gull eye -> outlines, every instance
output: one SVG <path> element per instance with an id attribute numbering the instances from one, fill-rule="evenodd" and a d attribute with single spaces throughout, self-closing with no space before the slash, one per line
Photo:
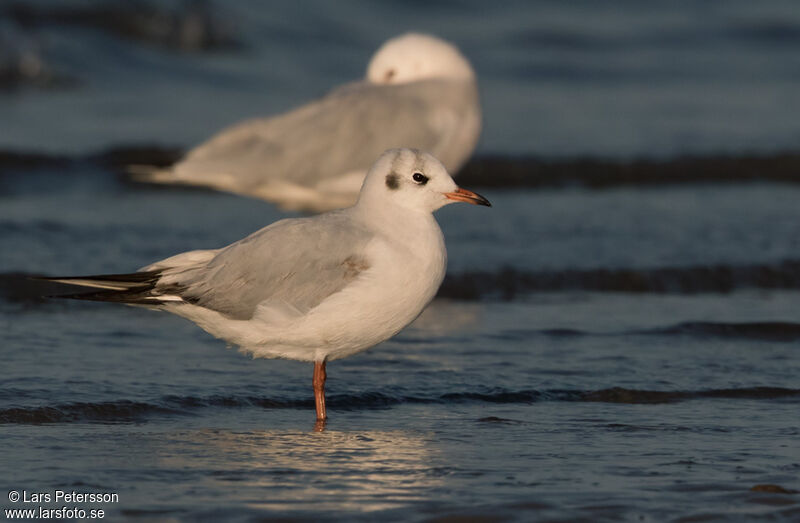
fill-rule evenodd
<path id="1" fill-rule="evenodd" d="M 428 182 L 428 177 L 427 177 L 421 173 L 417 172 L 412 175 L 412 179 L 417 183 L 421 185 L 423 185 Z"/>

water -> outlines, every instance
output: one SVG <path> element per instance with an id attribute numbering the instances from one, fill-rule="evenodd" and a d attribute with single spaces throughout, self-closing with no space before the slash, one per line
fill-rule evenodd
<path id="1" fill-rule="evenodd" d="M 87 27 L 87 20 L 105 20 L 94 11 L 78 17 L 16 17 L 0 15 L 0 35 L 11 32 L 15 47 L 39 57 L 52 74 L 69 79 L 68 87 L 46 90 L 18 89 L 0 99 L 0 146 L 78 152 L 128 142 L 166 143 L 185 146 L 203 139 L 224 126 L 256 114 L 272 114 L 319 96 L 334 86 L 363 76 L 370 55 L 386 38 L 409 30 L 428 31 L 456 42 L 476 67 L 486 116 L 480 151 L 561 155 L 587 154 L 651 156 L 681 153 L 794 148 L 800 136 L 798 83 L 800 67 L 800 11 L 792 0 L 755 3 L 741 0 L 672 2 L 504 2 L 488 6 L 483 2 L 395 5 L 361 1 L 340 7 L 318 0 L 298 6 L 265 6 L 260 1 L 212 4 L 206 33 L 226 35 L 242 47 L 238 51 L 222 44 L 208 53 L 183 52 L 157 35 L 129 36 L 138 26 L 117 28 L 127 39 Z M 110 18 L 105 27 L 133 17 L 130 9 Z M 40 0 L 25 4 L 55 8 L 66 3 Z M 168 14 L 179 1 L 158 2 Z M 91 6 L 99 2 L 70 2 L 66 5 Z"/>
<path id="2" fill-rule="evenodd" d="M 314 432 L 310 364 L 247 358 L 180 318 L 131 307 L 41 299 L 55 290 L 24 275 L 126 272 L 179 251 L 225 245 L 286 214 L 262 202 L 207 191 L 138 186 L 87 154 L 110 145 L 187 144 L 242 116 L 284 108 L 360 74 L 373 47 L 387 36 L 415 26 L 456 40 L 480 71 L 487 125 L 480 151 L 515 161 L 511 154 L 646 156 L 666 158 L 666 171 L 683 169 L 670 155 L 685 152 L 770 153 L 796 146 L 797 11 L 790 3 L 756 7 L 747 2 L 613 5 L 542 3 L 461 8 L 455 17 L 450 6 L 390 7 L 356 3 L 339 13 L 322 3 L 314 10 L 268 12 L 255 2 L 213 6 L 235 23 L 237 47 L 194 53 L 52 22 L 31 30 L 52 70 L 77 82 L 68 88 L 36 83 L 0 95 L 0 145 L 8 151 L 54 151 L 73 155 L 74 161 L 31 166 L 0 162 L 0 436 L 0 508 L 31 508 L 38 504 L 6 502 L 7 492 L 116 492 L 119 503 L 67 503 L 83 509 L 105 509 L 112 520 L 603 521 L 795 521 L 800 519 L 798 422 L 800 325 L 800 186 L 757 171 L 745 183 L 709 177 L 703 183 L 639 184 L 634 180 L 597 190 L 568 182 L 545 187 L 499 186 L 485 175 L 470 185 L 493 201 L 493 209 L 451 206 L 437 213 L 449 246 L 450 271 L 439 297 L 417 321 L 392 340 L 328 367 L 329 422 L 324 432 Z"/>

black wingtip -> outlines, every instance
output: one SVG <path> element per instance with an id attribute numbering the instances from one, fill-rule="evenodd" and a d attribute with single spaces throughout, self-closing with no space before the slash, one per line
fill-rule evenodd
<path id="1" fill-rule="evenodd" d="M 89 280 L 113 282 L 136 284 L 140 282 L 143 286 L 152 282 L 158 278 L 162 271 L 157 270 L 151 271 L 142 271 L 130 273 L 114 274 L 107 274 L 83 276 L 38 276 L 40 275 L 29 276 L 29 278 L 39 280 L 59 282 L 67 282 L 71 280 Z"/>
<path id="2" fill-rule="evenodd" d="M 33 275 L 27 279 L 39 281 L 45 281 L 58 286 L 68 286 L 73 290 L 76 286 L 83 288 L 85 292 L 70 292 L 63 294 L 54 294 L 58 289 L 53 287 L 46 289 L 47 294 L 39 295 L 43 298 L 68 299 L 91 301 L 99 301 L 138 304 L 154 304 L 151 293 L 160 276 L 161 271 L 144 271 L 134 273 L 85 276 L 57 277 Z"/>

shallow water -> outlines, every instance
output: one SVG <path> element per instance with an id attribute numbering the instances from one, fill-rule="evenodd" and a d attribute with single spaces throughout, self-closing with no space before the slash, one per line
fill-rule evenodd
<path id="1" fill-rule="evenodd" d="M 673 184 L 635 178 L 593 189 L 583 163 L 569 164 L 552 184 L 502 184 L 485 175 L 470 186 L 493 201 L 492 209 L 453 205 L 437 213 L 450 250 L 448 277 L 438 297 L 417 321 L 389 342 L 328 366 L 329 421 L 324 432 L 314 432 L 311 365 L 287 361 L 249 359 L 180 318 L 132 307 L 41 298 L 64 290 L 26 277 L 125 272 L 184 250 L 223 246 L 287 214 L 267 203 L 206 191 L 133 184 L 87 152 L 141 142 L 186 145 L 243 116 L 280 110 L 360 74 L 373 47 L 390 35 L 414 27 L 455 39 L 478 68 L 487 117 L 481 152 L 495 154 L 509 170 L 521 154 L 647 156 L 720 150 L 751 155 L 796 146 L 798 13 L 791 1 L 758 8 L 752 3 L 619 3 L 612 8 L 583 3 L 466 4 L 454 18 L 451 7 L 416 4 L 413 9 L 352 3 L 354 11 L 331 11 L 326 2 L 297 12 L 287 3 L 278 14 L 245 2 L 213 6 L 236 25 L 239 48 L 193 53 L 54 22 L 36 26 L 44 56 L 60 74 L 81 80 L 70 88 L 36 85 L 0 94 L 0 149 L 75 152 L 70 162 L 33 155 L 30 162 L 0 162 L 0 508 L 32 508 L 36 503 L 7 503 L 7 492 L 118 492 L 119 503 L 70 505 L 106 510 L 111 520 L 668 521 L 797 521 L 800 517 L 800 382 L 800 205 L 798 180 L 755 169 L 740 183 L 723 168 L 698 183 L 679 175 Z M 677 175 L 684 163 L 666 163 Z"/>
<path id="2" fill-rule="evenodd" d="M 795 188 L 770 183 L 611 190 L 489 191 L 493 209 L 449 208 L 439 214 L 451 254 L 450 279 L 441 296 L 408 330 L 370 351 L 329 365 L 329 422 L 324 433 L 314 433 L 309 364 L 248 359 L 179 317 L 107 304 L 40 300 L 19 273 L 66 274 L 127 271 L 183 249 L 222 245 L 279 216 L 271 205 L 201 190 L 162 190 L 131 184 L 95 166 L 58 174 L 43 170 L 6 174 L 0 216 L 3 251 L 5 301 L 1 300 L 5 371 L 0 379 L 0 426 L 5 444 L 0 454 L 5 471 L 0 489 L 117 491 L 121 502 L 103 506 L 117 517 L 250 520 L 265 517 L 425 520 L 459 516 L 497 520 L 668 520 L 769 518 L 789 521 L 798 518 L 797 495 L 749 491 L 759 483 L 798 488 L 798 376 L 797 264 L 783 265 L 786 278 L 763 281 L 737 266 L 771 267 L 800 257 Z M 614 278 L 613 268 L 651 276 L 681 261 L 690 275 L 683 287 L 603 293 L 603 282 Z M 719 264 L 732 280 L 728 292 L 710 292 L 705 286 L 704 260 Z M 525 274 L 567 279 L 547 291 L 526 287 Z M 582 271 L 592 271 L 600 289 L 568 283 Z M 459 277 L 478 289 L 474 295 L 458 298 Z M 603 220 L 587 220 L 593 209 L 610 209 Z M 521 278 L 503 278 L 509 263 Z M 752 202 L 744 214 L 735 201 Z"/>

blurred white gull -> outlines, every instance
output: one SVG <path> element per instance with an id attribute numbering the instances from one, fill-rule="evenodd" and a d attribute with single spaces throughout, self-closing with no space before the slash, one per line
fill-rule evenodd
<path id="1" fill-rule="evenodd" d="M 442 206 L 458 201 L 489 206 L 487 199 L 457 186 L 441 163 L 429 154 L 405 148 L 386 151 L 369 170 L 355 206 L 310 217 L 282 219 L 222 249 L 189 251 L 152 264 L 133 274 L 49 278 L 59 282 L 101 290 L 67 297 L 141 305 L 163 310 L 188 318 L 213 335 L 240 346 L 242 351 L 263 358 L 285 358 L 314 362 L 314 387 L 318 422 L 326 419 L 324 392 L 326 362 L 361 352 L 395 335 L 418 316 L 435 295 L 445 275 L 446 253 L 442 233 L 432 213 Z"/>
<path id="2" fill-rule="evenodd" d="M 224 130 L 188 152 L 183 159 L 165 170 L 144 166 L 129 166 L 139 180 L 160 183 L 198 185 L 272 201 L 284 208 L 319 211 L 347 206 L 354 202 L 370 163 L 387 148 L 409 147 L 428 151 L 439 159 L 451 173 L 456 172 L 471 155 L 480 134 L 481 116 L 475 73 L 466 58 L 450 43 L 429 35 L 410 33 L 388 40 L 372 57 L 364 80 L 341 86 L 326 96 L 283 114 L 241 122 Z"/>

